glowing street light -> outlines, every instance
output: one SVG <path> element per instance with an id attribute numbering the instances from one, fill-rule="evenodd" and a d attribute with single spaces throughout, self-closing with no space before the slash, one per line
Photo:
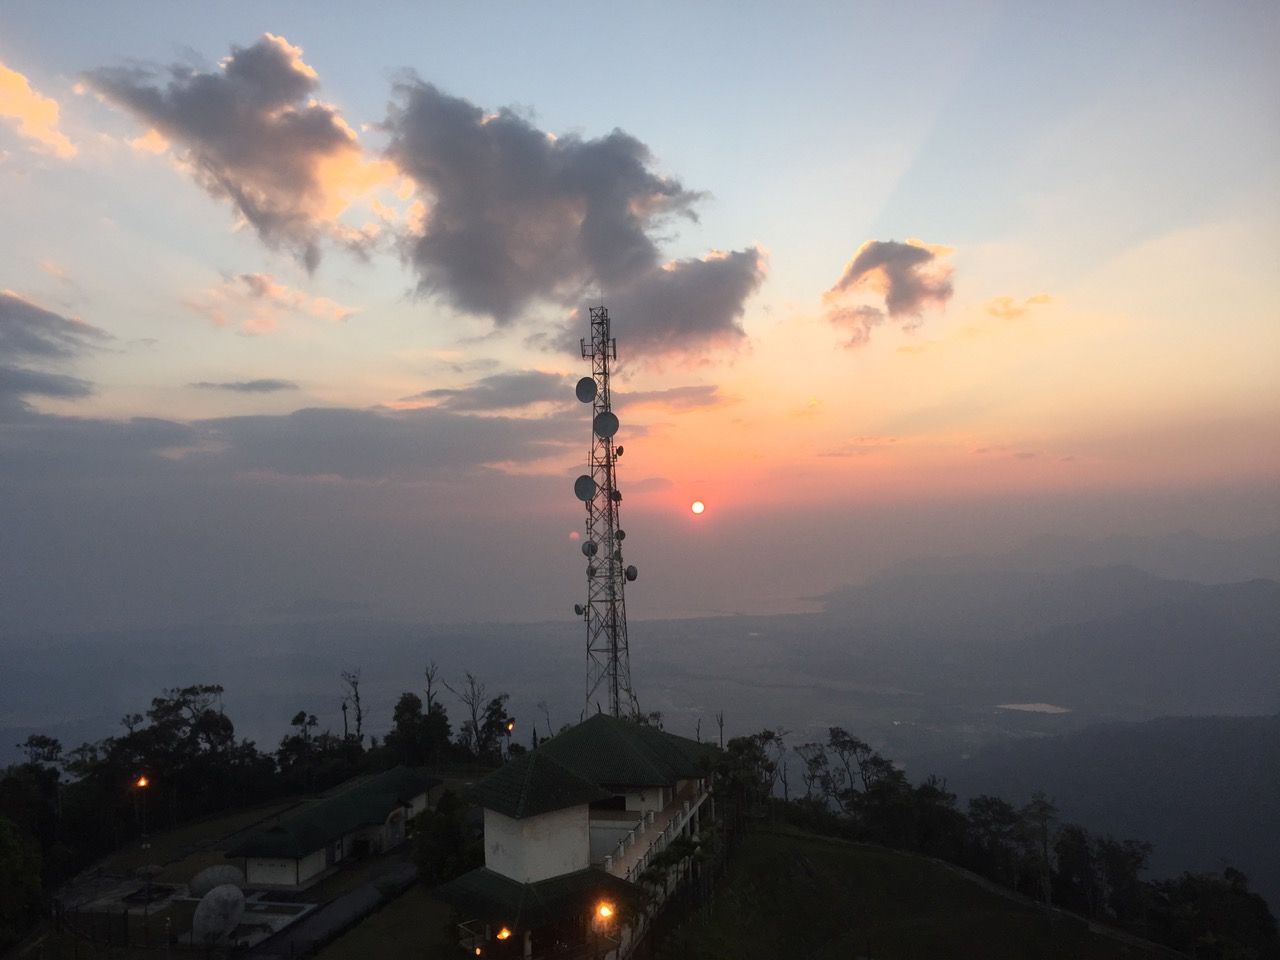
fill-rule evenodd
<path id="1" fill-rule="evenodd" d="M 601 921 L 608 922 L 613 916 L 615 912 L 615 905 L 608 901 L 601 901 L 596 908 L 596 915 Z"/>
<path id="2" fill-rule="evenodd" d="M 512 936 L 512 932 L 508 927 L 504 926 L 496 933 L 496 938 L 499 940 L 504 940 L 508 939 Z"/>
<path id="3" fill-rule="evenodd" d="M 150 784 L 149 779 L 144 775 L 140 775 L 135 782 L 134 786 L 139 789 L 146 789 Z"/>

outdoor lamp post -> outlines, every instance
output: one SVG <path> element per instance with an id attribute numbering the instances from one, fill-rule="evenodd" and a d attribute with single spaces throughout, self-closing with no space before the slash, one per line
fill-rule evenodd
<path id="1" fill-rule="evenodd" d="M 505 729 L 506 737 L 506 752 L 509 760 L 510 754 L 511 737 L 515 726 L 515 722 L 514 718 L 508 718 Z"/>
<path id="2" fill-rule="evenodd" d="M 146 794 L 151 782 L 145 774 L 140 774 L 133 783 L 135 790 L 135 814 L 140 810 L 140 820 L 141 842 L 142 849 L 149 849 L 150 845 L 147 832 L 147 807 Z"/>
<path id="3" fill-rule="evenodd" d="M 601 900 L 596 904 L 593 915 L 592 927 L 594 932 L 594 955 L 599 960 L 602 954 L 601 945 L 608 937 L 609 930 L 612 925 L 616 912 L 615 904 L 607 900 Z"/>

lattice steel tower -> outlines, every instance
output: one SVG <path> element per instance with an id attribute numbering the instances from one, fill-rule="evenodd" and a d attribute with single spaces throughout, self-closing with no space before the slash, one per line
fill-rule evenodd
<path id="1" fill-rule="evenodd" d="M 638 704 L 631 686 L 624 590 L 625 583 L 636 580 L 636 567 L 624 565 L 622 549 L 625 532 L 618 526 L 621 495 L 616 486 L 616 460 L 624 451 L 613 443 L 620 423 L 611 409 L 610 384 L 610 362 L 616 360 L 616 341 L 611 337 L 608 310 L 603 306 L 590 308 L 591 339 L 580 340 L 582 357 L 592 362 L 592 376 L 580 379 L 575 391 L 579 401 L 592 404 L 592 437 L 589 458 L 590 473 L 579 476 L 574 485 L 575 495 L 586 504 L 586 523 L 582 551 L 587 560 L 587 603 L 575 605 L 575 612 L 585 619 L 587 638 L 586 712 L 599 708 L 602 694 L 608 697 L 607 711 L 614 716 L 638 714 Z"/>

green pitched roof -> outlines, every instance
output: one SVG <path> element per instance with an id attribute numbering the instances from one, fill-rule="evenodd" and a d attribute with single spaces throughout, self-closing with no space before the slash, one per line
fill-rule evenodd
<path id="1" fill-rule="evenodd" d="M 558 920 L 573 912 L 590 913 L 600 899 L 626 900 L 638 897 L 639 891 L 634 885 L 597 868 L 590 868 L 532 883 L 523 884 L 481 866 L 433 890 L 433 896 L 457 906 L 470 916 L 497 925 L 505 925 L 515 930 L 535 928 L 547 922 Z"/>
<path id="2" fill-rule="evenodd" d="M 517 819 L 610 798 L 598 785 L 576 774 L 543 750 L 523 754 L 487 776 L 473 787 L 473 798 L 483 807 Z"/>
<path id="3" fill-rule="evenodd" d="M 671 734 L 654 727 L 604 714 L 597 714 L 543 742 L 535 753 L 550 755 L 579 776 L 596 784 L 618 786 L 651 786 L 670 785 L 681 779 L 695 779 L 707 775 L 707 765 L 717 752 L 714 746 Z"/>
<path id="4" fill-rule="evenodd" d="M 404 804 L 442 782 L 420 770 L 401 766 L 341 786 L 328 796 L 305 804 L 281 817 L 276 823 L 247 837 L 226 851 L 226 857 L 302 858 L 360 827 L 382 824 L 395 806 Z"/>

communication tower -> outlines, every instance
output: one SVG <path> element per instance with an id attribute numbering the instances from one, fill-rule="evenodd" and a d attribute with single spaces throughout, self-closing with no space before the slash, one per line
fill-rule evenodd
<path id="1" fill-rule="evenodd" d="M 624 587 L 638 576 L 635 565 L 624 565 L 622 546 L 626 534 L 619 526 L 621 494 L 616 485 L 616 461 L 623 453 L 623 447 L 614 444 L 620 421 L 612 411 L 609 379 L 611 361 L 616 361 L 616 341 L 610 334 L 609 312 L 603 305 L 589 308 L 591 335 L 580 341 L 582 357 L 591 361 L 593 375 L 579 380 L 574 391 L 579 401 L 592 404 L 592 430 L 588 473 L 577 477 L 573 492 L 586 506 L 585 536 L 580 547 L 587 560 L 587 603 L 575 605 L 575 613 L 585 620 L 587 639 L 586 709 L 589 714 L 602 695 L 607 696 L 609 713 L 614 716 L 638 714 L 638 704 L 631 686 Z"/>

